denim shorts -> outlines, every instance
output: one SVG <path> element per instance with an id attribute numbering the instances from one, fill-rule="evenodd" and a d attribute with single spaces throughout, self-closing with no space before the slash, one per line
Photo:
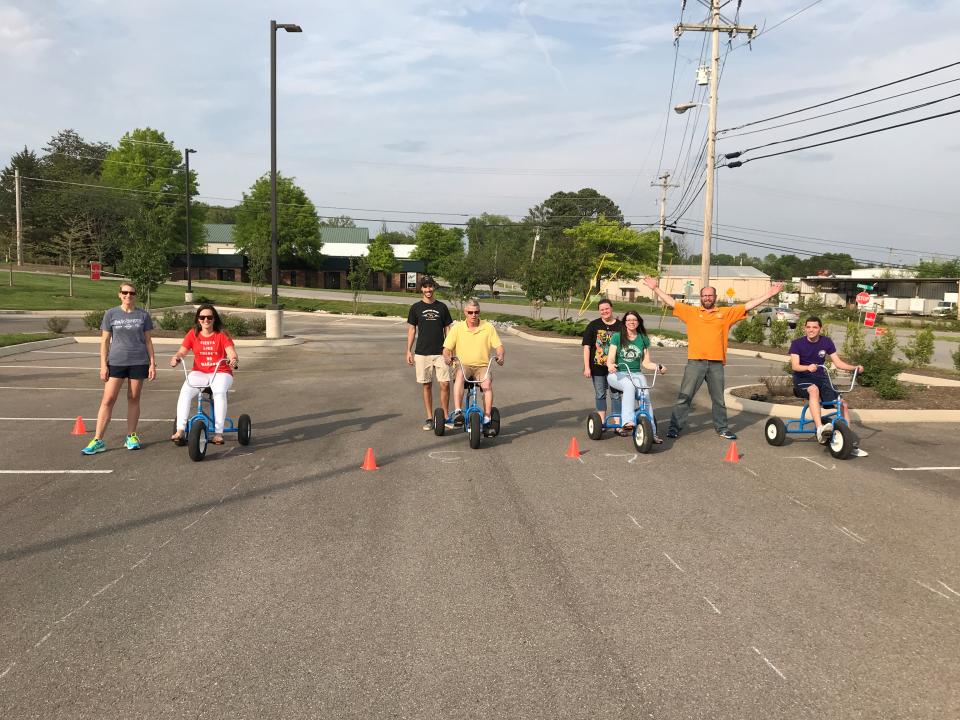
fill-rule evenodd
<path id="1" fill-rule="evenodd" d="M 148 379 L 149 369 L 149 364 L 144 365 L 128 365 L 124 366 L 116 365 L 108 365 L 108 371 L 109 377 L 114 378 L 144 380 Z"/>

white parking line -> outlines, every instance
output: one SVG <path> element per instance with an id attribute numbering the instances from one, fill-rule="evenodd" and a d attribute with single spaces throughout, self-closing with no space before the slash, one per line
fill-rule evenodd
<path id="1" fill-rule="evenodd" d="M 929 467 L 892 467 L 891 470 L 896 471 L 937 471 L 960 470 L 960 466 L 931 466 Z"/>
<path id="2" fill-rule="evenodd" d="M 766 664 L 782 679 L 786 679 L 782 672 L 776 667 L 764 656 L 760 652 L 758 648 L 752 646 L 752 649 L 757 655 L 761 657 Z"/>
<path id="3" fill-rule="evenodd" d="M 0 369 L 16 369 L 25 370 L 48 369 L 79 370 L 87 372 L 95 372 L 99 370 L 99 367 L 67 366 L 49 366 L 35 365 L 28 363 L 21 363 L 16 365 L 0 365 Z"/>
<path id="4" fill-rule="evenodd" d="M 92 391 L 102 393 L 104 387 L 47 387 L 27 386 L 0 386 L 0 390 L 31 391 Z M 179 389 L 162 389 L 150 388 L 149 392 L 152 394 L 158 392 L 162 392 L 179 393 Z"/>
<path id="5" fill-rule="evenodd" d="M 18 422 L 27 421 L 39 421 L 43 422 L 58 421 L 66 421 L 73 422 L 76 420 L 76 416 L 72 417 L 0 417 L 0 421 L 14 421 Z M 138 422 L 173 422 L 175 418 L 140 418 Z M 118 421 L 126 421 L 126 418 L 115 417 L 111 420 Z M 86 419 L 92 422 L 96 421 L 95 417 Z"/>
<path id="6" fill-rule="evenodd" d="M 107 470 L 103 469 L 97 470 L 92 469 L 82 470 L 0 470 L 0 474 L 110 474 L 114 472 L 113 470 Z"/>

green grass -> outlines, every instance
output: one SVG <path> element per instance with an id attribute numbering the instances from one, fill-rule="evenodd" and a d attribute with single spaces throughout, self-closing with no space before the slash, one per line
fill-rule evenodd
<path id="1" fill-rule="evenodd" d="M 14 287 L 0 283 L 0 309 L 25 310 L 94 310 L 105 309 L 119 304 L 118 292 L 120 283 L 115 280 L 94 281 L 84 277 L 74 277 L 74 297 L 68 297 L 68 277 L 42 274 L 15 272 L 14 277 Z M 151 306 L 155 308 L 183 304 L 184 290 L 182 286 L 168 286 L 160 286 L 151 299 Z M 205 289 L 204 293 L 196 291 L 195 295 L 204 295 L 219 303 L 237 305 L 249 305 L 249 293 Z M 145 298 L 138 295 L 138 305 L 144 305 Z M 0 278 L 1 283 L 7 278 Z"/>
<path id="2" fill-rule="evenodd" d="M 44 340 L 53 339 L 61 336 L 51 333 L 13 333 L 11 334 L 0 334 L 0 347 L 4 347 L 19 344 Z"/>

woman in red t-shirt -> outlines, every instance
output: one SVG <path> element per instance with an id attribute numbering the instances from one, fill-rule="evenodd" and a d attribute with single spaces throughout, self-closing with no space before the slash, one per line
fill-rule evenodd
<path id="1" fill-rule="evenodd" d="M 210 386 L 213 397 L 215 423 L 214 434 L 211 440 L 212 444 L 222 444 L 224 424 L 227 412 L 227 393 L 233 382 L 232 370 L 238 367 L 239 361 L 232 338 L 224 332 L 221 319 L 215 308 L 209 304 L 201 304 L 196 312 L 194 328 L 188 332 L 178 350 L 170 360 L 171 367 L 175 367 L 191 350 L 194 354 L 194 366 L 181 388 L 177 406 L 176 432 L 171 438 L 175 443 L 184 440 L 186 423 L 190 414 L 191 404 L 203 388 Z M 218 362 L 225 358 L 229 360 L 229 364 L 221 364 L 217 370 Z"/>

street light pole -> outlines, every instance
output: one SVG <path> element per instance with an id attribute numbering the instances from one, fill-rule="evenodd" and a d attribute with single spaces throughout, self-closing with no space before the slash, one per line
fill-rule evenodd
<path id="1" fill-rule="evenodd" d="M 189 148 L 184 148 L 185 172 L 185 184 L 186 232 L 186 254 L 187 259 L 186 268 L 187 282 L 185 296 L 185 303 L 193 303 L 192 280 L 192 256 L 191 233 L 190 180 L 190 171 L 189 158 L 190 154 L 196 153 L 196 150 Z"/>
<path id="2" fill-rule="evenodd" d="M 302 32 L 301 26 L 294 24 L 280 24 L 271 19 L 270 26 L 270 107 L 271 161 L 271 303 L 267 313 L 267 338 L 283 338 L 282 323 L 282 311 L 279 304 L 278 293 L 279 270 L 278 257 L 277 189 L 276 108 L 276 32 L 281 28 L 288 32 Z"/>

